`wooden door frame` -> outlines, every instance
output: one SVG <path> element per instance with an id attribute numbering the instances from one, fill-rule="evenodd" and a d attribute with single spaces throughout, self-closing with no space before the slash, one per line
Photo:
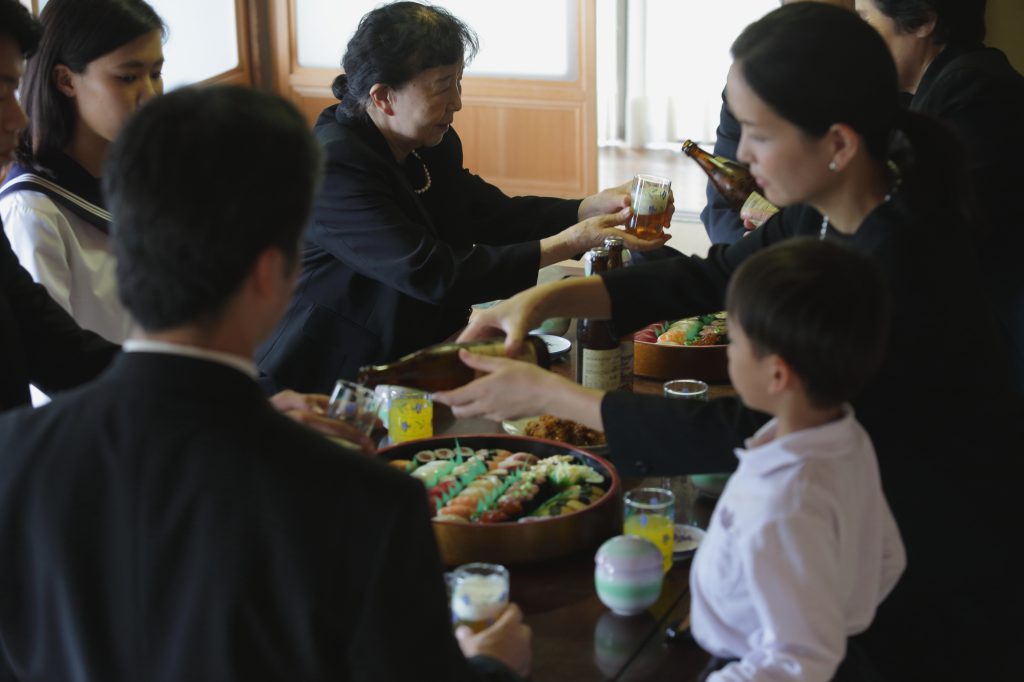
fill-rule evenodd
<path id="1" fill-rule="evenodd" d="M 487 179 L 511 193 L 550 193 L 566 196 L 584 196 L 597 191 L 596 16 L 595 0 L 577 0 L 576 79 L 571 81 L 537 80 L 512 80 L 488 77 L 466 76 L 464 83 L 464 105 L 477 105 L 521 107 L 532 103 L 544 108 L 572 107 L 579 109 L 579 139 L 574 162 L 580 170 L 573 182 L 560 185 L 546 192 L 542 186 L 533 186 L 522 178 L 504 177 L 488 174 Z M 270 4 L 267 20 L 269 50 L 272 57 L 271 88 L 300 107 L 305 99 L 333 100 L 330 84 L 334 77 L 341 72 L 341 68 L 304 67 L 298 62 L 296 0 L 261 0 Z M 338 44 L 339 63 L 345 46 Z M 472 156 L 472 149 L 467 148 L 467 157 Z"/>

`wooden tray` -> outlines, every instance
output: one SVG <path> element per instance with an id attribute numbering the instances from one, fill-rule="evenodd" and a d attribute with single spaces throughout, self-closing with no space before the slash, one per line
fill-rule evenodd
<path id="1" fill-rule="evenodd" d="M 598 501 L 583 510 L 562 516 L 523 522 L 472 524 L 434 520 L 432 524 L 443 561 L 448 567 L 478 561 L 506 564 L 524 564 L 566 555 L 585 549 L 596 549 L 604 540 L 621 530 L 621 486 L 619 478 L 611 463 L 582 449 L 561 443 L 531 437 L 496 434 L 458 436 L 458 445 L 478 449 L 482 448 L 529 452 L 543 458 L 559 454 L 571 454 L 605 476 L 608 491 Z M 455 447 L 455 438 L 450 435 L 407 442 L 380 450 L 377 455 L 389 459 L 408 459 L 421 450 Z"/>
<path id="2" fill-rule="evenodd" d="M 662 345 L 647 341 L 634 339 L 634 375 L 658 379 L 696 379 L 711 383 L 729 382 L 727 354 L 727 344 L 707 346 L 684 346 Z M 634 336 L 641 337 L 645 332 L 664 326 L 664 321 L 649 326 Z"/>

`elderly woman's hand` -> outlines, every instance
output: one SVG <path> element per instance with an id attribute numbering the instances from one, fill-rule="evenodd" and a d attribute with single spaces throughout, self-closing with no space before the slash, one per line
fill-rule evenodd
<path id="1" fill-rule="evenodd" d="M 587 197 L 581 201 L 578 211 L 578 218 L 582 221 L 586 219 L 604 214 L 615 213 L 631 205 L 631 195 L 632 181 L 627 181 L 621 185 L 603 190 L 596 194 Z M 674 203 L 674 195 L 670 189 L 668 218 L 670 222 L 675 210 Z"/>

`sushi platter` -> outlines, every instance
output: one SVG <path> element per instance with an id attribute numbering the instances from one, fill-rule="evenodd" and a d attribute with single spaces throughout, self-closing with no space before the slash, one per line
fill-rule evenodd
<path id="1" fill-rule="evenodd" d="M 648 326 L 634 335 L 634 373 L 639 376 L 660 379 L 676 379 L 683 378 L 696 379 L 711 383 L 728 382 L 727 357 L 728 338 L 726 314 L 722 312 L 671 321 L 663 321 Z"/>
<path id="2" fill-rule="evenodd" d="M 620 482 L 611 463 L 574 446 L 536 438 L 485 434 L 469 436 L 428 438 L 392 446 L 378 452 L 391 465 L 422 482 L 432 516 L 432 524 L 443 561 L 450 566 L 477 561 L 513 564 L 539 561 L 595 547 L 616 532 L 621 521 Z"/>

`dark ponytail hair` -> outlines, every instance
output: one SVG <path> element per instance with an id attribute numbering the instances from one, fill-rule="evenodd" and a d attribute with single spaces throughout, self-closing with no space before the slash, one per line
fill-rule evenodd
<path id="1" fill-rule="evenodd" d="M 22 87 L 22 101 L 30 123 L 22 135 L 18 151 L 18 159 L 23 165 L 37 167 L 44 166 L 68 146 L 74 131 L 76 114 L 73 102 L 58 90 L 53 75 L 55 66 L 62 63 L 75 73 L 82 73 L 91 62 L 152 31 L 160 31 L 166 37 L 166 27 L 154 9 L 143 0 L 50 0 L 40 14 L 43 33 L 37 52 L 28 60 Z"/>
<path id="2" fill-rule="evenodd" d="M 822 137 L 833 124 L 842 123 L 852 127 L 862 138 L 869 154 L 879 162 L 895 161 L 901 181 L 901 190 L 915 214 L 925 219 L 940 218 L 942 223 L 969 219 L 965 154 L 959 142 L 942 124 L 923 115 L 904 111 L 900 105 L 897 72 L 890 52 L 878 32 L 849 10 L 817 2 L 801 2 L 782 6 L 746 28 L 732 46 L 732 53 L 748 85 L 777 113 L 813 137 Z"/>
<path id="3" fill-rule="evenodd" d="M 986 34 L 985 16 L 987 0 L 872 0 L 881 12 L 894 21 L 899 30 L 906 33 L 914 32 L 935 17 L 934 42 L 944 45 L 961 45 L 968 46 L 982 43 Z"/>
<path id="4" fill-rule="evenodd" d="M 371 87 L 378 82 L 398 88 L 426 69 L 455 63 L 462 59 L 469 62 L 478 50 L 477 36 L 467 25 L 443 8 L 412 2 L 396 2 L 373 10 L 363 17 L 348 44 L 342 62 L 345 73 L 337 77 L 332 84 L 332 92 L 341 102 L 341 107 L 350 115 L 364 117 Z"/>

